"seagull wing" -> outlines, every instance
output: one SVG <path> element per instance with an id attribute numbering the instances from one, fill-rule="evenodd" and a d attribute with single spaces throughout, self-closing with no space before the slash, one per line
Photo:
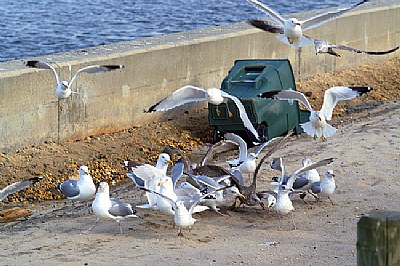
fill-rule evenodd
<path id="1" fill-rule="evenodd" d="M 203 166 L 209 164 L 214 155 L 215 154 L 224 152 L 229 151 L 235 149 L 237 149 L 238 144 L 237 143 L 230 140 L 222 140 L 212 145 L 208 150 L 203 158 L 199 164 L 199 166 Z"/>
<path id="2" fill-rule="evenodd" d="M 287 182 L 288 187 L 291 188 L 293 187 L 293 184 L 297 177 L 302 173 L 306 171 L 314 169 L 321 166 L 324 166 L 331 163 L 336 159 L 334 158 L 329 158 L 313 163 L 312 163 L 297 170 L 292 173 L 289 178 Z"/>
<path id="3" fill-rule="evenodd" d="M 280 34 L 284 34 L 284 28 L 277 26 L 272 25 L 268 23 L 269 22 L 262 20 L 255 19 L 251 20 L 246 21 L 251 25 L 257 28 L 271 33 Z"/>
<path id="4" fill-rule="evenodd" d="M 80 190 L 77 184 L 77 180 L 68 180 L 59 185 L 59 188 L 64 195 L 69 198 L 72 197 L 78 196 L 80 192 Z"/>
<path id="5" fill-rule="evenodd" d="M 204 88 L 196 87 L 191 85 L 187 85 L 177 90 L 167 97 L 161 101 L 147 109 L 143 110 L 146 112 L 166 111 L 185 104 L 194 102 L 207 101 L 207 92 Z"/>
<path id="6" fill-rule="evenodd" d="M 272 9 L 266 5 L 256 0 L 246 0 L 258 9 L 265 13 L 273 19 L 273 20 L 281 25 L 283 25 L 285 20 L 280 14 Z"/>
<path id="7" fill-rule="evenodd" d="M 337 10 L 325 12 L 312 17 L 305 20 L 301 22 L 303 31 L 304 30 L 306 30 L 314 28 L 326 23 L 337 18 L 345 13 L 350 11 L 362 4 L 369 1 L 370 0 L 365 0 L 360 2 L 359 2 L 349 7 L 337 9 Z"/>
<path id="8" fill-rule="evenodd" d="M 14 184 L 9 185 L 0 191 L 0 201 L 1 201 L 9 195 L 14 193 L 27 187 L 43 179 L 43 176 L 40 176 L 36 177 L 21 181 L 13 183 Z"/>
<path id="9" fill-rule="evenodd" d="M 260 140 L 259 136 L 256 130 L 248 117 L 248 116 L 244 107 L 240 100 L 234 96 L 222 91 L 222 95 L 223 97 L 231 99 L 235 103 L 237 108 L 238 108 L 240 117 L 245 127 L 255 136 L 257 140 Z"/>
<path id="10" fill-rule="evenodd" d="M 258 97 L 263 98 L 271 98 L 281 100 L 286 100 L 290 101 L 295 100 L 301 102 L 310 112 L 313 111 L 313 110 L 308 100 L 303 93 L 290 89 L 288 90 L 273 90 L 265 92 L 262 93 L 258 95 Z"/>
<path id="11" fill-rule="evenodd" d="M 213 190 L 194 199 L 191 203 L 188 209 L 189 213 L 192 214 L 194 210 L 194 209 L 199 202 L 211 194 L 221 190 L 223 190 L 232 186 L 225 186 L 218 189 L 214 190 Z"/>
<path id="12" fill-rule="evenodd" d="M 173 184 L 174 189 L 176 187 L 176 183 L 178 182 L 184 171 L 185 165 L 181 159 L 178 159 L 178 160 L 174 165 L 171 170 L 171 177 Z"/>
<path id="13" fill-rule="evenodd" d="M 35 68 L 44 69 L 51 69 L 55 75 L 57 84 L 61 84 L 62 83 L 62 79 L 61 78 L 53 66 L 52 67 L 49 63 L 35 60 L 30 60 L 25 63 L 26 66 Z"/>
<path id="14" fill-rule="evenodd" d="M 110 71 L 123 68 L 125 66 L 119 65 L 92 65 L 80 69 L 71 77 L 68 83 L 70 86 L 72 83 L 77 77 L 79 73 L 87 73 L 92 74 L 97 73 Z"/>
<path id="15" fill-rule="evenodd" d="M 171 205 L 173 208 L 175 212 L 176 209 L 176 202 L 170 198 L 160 193 L 150 189 L 143 187 L 139 187 L 139 189 L 143 190 L 149 193 L 152 193 L 161 197 L 168 201 Z"/>
<path id="16" fill-rule="evenodd" d="M 355 98 L 358 96 L 362 95 L 364 93 L 368 92 L 373 89 L 369 87 L 343 87 L 339 86 L 337 87 L 333 87 L 325 91 L 323 104 L 320 111 L 324 115 L 327 120 L 331 120 L 333 110 L 339 100 L 346 100 Z"/>
<path id="17" fill-rule="evenodd" d="M 341 45 L 330 44 L 330 47 L 333 48 L 341 50 L 345 50 L 357 53 L 362 53 L 372 55 L 383 55 L 388 54 L 394 52 L 399 49 L 399 46 L 396 47 L 392 49 L 384 51 L 368 51 L 352 48 L 347 46 Z"/>
<path id="18" fill-rule="evenodd" d="M 144 180 L 141 178 L 132 173 L 127 173 L 126 175 L 134 182 L 135 186 L 144 186 L 145 184 L 144 185 Z"/>
<path id="19" fill-rule="evenodd" d="M 217 182 L 213 179 L 207 176 L 203 176 L 203 175 L 201 176 L 192 176 L 198 183 L 214 189 L 218 189 L 222 187 L 222 185 Z"/>
<path id="20" fill-rule="evenodd" d="M 239 144 L 239 164 L 247 159 L 247 143 L 239 136 L 233 133 L 226 133 L 225 136 L 226 139 L 235 142 L 238 146 Z"/>
<path id="21" fill-rule="evenodd" d="M 133 210 L 131 205 L 127 203 L 121 202 L 120 200 L 113 198 L 111 198 L 111 206 L 108 211 L 111 215 L 119 217 L 124 217 L 130 215 L 134 215 L 136 212 L 136 210 Z"/>

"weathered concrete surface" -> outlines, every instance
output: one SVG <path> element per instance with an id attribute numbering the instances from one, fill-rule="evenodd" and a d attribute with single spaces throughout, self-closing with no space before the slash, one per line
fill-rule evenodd
<path id="1" fill-rule="evenodd" d="M 116 131 L 178 113 L 172 112 L 162 114 L 144 114 L 142 110 L 150 106 L 181 86 L 189 84 L 207 87 L 213 86 L 218 87 L 236 59 L 269 58 L 289 58 L 294 69 L 296 78 L 300 79 L 323 72 L 333 71 L 377 60 L 386 60 L 393 57 L 399 56 L 399 52 L 384 56 L 370 56 L 341 51 L 341 58 L 324 55 L 316 55 L 312 46 L 305 47 L 298 51 L 282 44 L 272 35 L 253 28 L 245 23 L 239 23 L 228 26 L 208 28 L 128 42 L 91 48 L 67 53 L 38 57 L 37 59 L 59 63 L 61 75 L 67 79 L 70 75 L 68 65 L 72 66 L 73 72 L 82 67 L 91 64 L 125 64 L 125 69 L 99 74 L 81 74 L 74 86 L 81 94 L 59 102 L 54 94 L 55 80 L 52 71 L 26 68 L 21 60 L 0 63 L 0 123 L 0 150 L 4 151 L 26 145 L 38 144 L 47 141 L 63 141 L 70 138 L 82 138 L 89 135 Z M 400 4 L 393 4 L 361 9 L 308 32 L 313 37 L 351 46 L 359 49 L 384 50 L 397 46 L 400 42 Z"/>

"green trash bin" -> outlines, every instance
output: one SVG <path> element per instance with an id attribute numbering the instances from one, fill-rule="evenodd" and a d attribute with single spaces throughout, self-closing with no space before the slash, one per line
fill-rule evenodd
<path id="1" fill-rule="evenodd" d="M 222 82 L 221 87 L 222 90 L 238 98 L 243 104 L 250 120 L 258 132 L 262 140 L 267 140 L 284 134 L 293 128 L 297 134 L 302 132 L 301 128 L 298 124 L 308 121 L 309 111 L 304 111 L 299 109 L 298 102 L 279 101 L 270 99 L 265 99 L 257 97 L 260 93 L 270 90 L 284 90 L 291 89 L 296 90 L 295 80 L 290 62 L 286 59 L 277 59 L 259 60 L 237 60 L 227 75 Z M 233 101 L 228 100 L 228 109 L 234 115 L 230 118 L 225 104 L 218 105 L 219 115 L 217 114 L 215 105 L 209 104 L 209 124 L 215 128 L 215 141 L 220 140 L 220 132 L 232 132 L 241 136 L 249 142 L 256 141 L 253 135 L 247 132 L 238 113 L 238 111 Z"/>

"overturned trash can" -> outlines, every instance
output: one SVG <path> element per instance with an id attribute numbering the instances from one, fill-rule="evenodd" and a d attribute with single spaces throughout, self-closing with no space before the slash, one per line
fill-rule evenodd
<path id="1" fill-rule="evenodd" d="M 222 82 L 220 89 L 238 98 L 243 104 L 251 122 L 256 129 L 262 141 L 268 140 L 275 137 L 280 136 L 292 129 L 295 129 L 296 134 L 303 133 L 299 124 L 308 121 L 309 112 L 304 110 L 300 110 L 297 101 L 290 103 L 287 101 L 278 101 L 270 99 L 264 99 L 256 96 L 262 93 L 271 90 L 296 90 L 295 80 L 290 62 L 286 59 L 277 59 L 259 60 L 237 60 L 232 68 Z M 230 99 L 227 104 L 232 116 L 228 116 L 228 110 L 225 104 L 218 105 L 219 112 L 216 105 L 209 104 L 209 124 L 215 128 L 214 141 L 220 140 L 224 132 L 231 132 L 240 135 L 249 143 L 256 140 L 253 135 L 247 133 L 235 104 Z"/>

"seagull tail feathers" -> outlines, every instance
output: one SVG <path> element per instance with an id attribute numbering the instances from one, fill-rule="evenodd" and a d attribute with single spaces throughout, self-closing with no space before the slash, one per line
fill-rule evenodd
<path id="1" fill-rule="evenodd" d="M 332 126 L 327 123 L 326 123 L 324 127 L 323 132 L 325 137 L 331 137 L 337 130 L 336 128 Z"/>
<path id="2" fill-rule="evenodd" d="M 302 124 L 300 124 L 300 125 L 305 133 L 312 137 L 313 137 L 315 132 L 315 128 L 313 127 L 311 122 L 309 121 L 310 122 L 306 122 Z"/>

